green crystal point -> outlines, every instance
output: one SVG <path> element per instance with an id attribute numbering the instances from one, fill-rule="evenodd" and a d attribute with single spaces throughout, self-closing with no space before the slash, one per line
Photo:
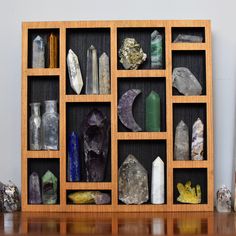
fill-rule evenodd
<path id="1" fill-rule="evenodd" d="M 161 117 L 160 102 L 160 98 L 159 94 L 152 90 L 146 99 L 146 120 L 145 118 L 146 124 L 146 131 L 156 132 L 160 132 L 161 122 Z"/>
<path id="2" fill-rule="evenodd" d="M 48 170 L 43 176 L 42 179 L 42 196 L 43 204 L 56 204 L 57 200 L 57 178 L 52 172 Z"/>

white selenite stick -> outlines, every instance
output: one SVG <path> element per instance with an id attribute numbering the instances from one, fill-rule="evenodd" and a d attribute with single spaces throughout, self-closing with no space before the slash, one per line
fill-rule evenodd
<path id="1" fill-rule="evenodd" d="M 152 204 L 164 204 L 165 191 L 164 188 L 164 163 L 159 156 L 153 161 L 152 166 L 152 175 L 151 194 L 151 200 Z"/>

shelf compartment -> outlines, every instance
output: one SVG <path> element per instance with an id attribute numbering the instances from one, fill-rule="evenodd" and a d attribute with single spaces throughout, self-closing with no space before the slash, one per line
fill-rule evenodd
<path id="1" fill-rule="evenodd" d="M 179 34 L 184 34 L 197 36 L 201 36 L 203 39 L 203 44 L 205 41 L 205 27 L 172 27 L 172 42 L 174 42 L 174 41 Z M 178 44 L 183 44 L 181 43 L 175 43 Z"/>
<path id="2" fill-rule="evenodd" d="M 142 77 L 140 78 L 145 77 L 166 77 L 166 70 L 117 70 L 116 72 L 116 76 L 119 77 Z"/>
<path id="3" fill-rule="evenodd" d="M 58 158 L 60 155 L 60 151 L 56 151 L 50 150 L 48 151 L 40 150 L 38 151 L 26 151 L 25 157 L 26 156 L 32 158 Z"/>
<path id="4" fill-rule="evenodd" d="M 194 75 L 201 85 L 202 87 L 202 95 L 206 95 L 206 55 L 205 51 L 188 51 L 185 50 L 181 51 L 172 51 L 172 71 L 177 67 L 185 67 L 189 69 Z M 176 88 L 173 87 L 172 92 L 173 95 L 181 95 Z"/>
<path id="5" fill-rule="evenodd" d="M 86 80 L 87 53 L 87 49 L 92 45 L 97 49 L 97 57 L 99 58 L 102 54 L 104 52 L 110 57 L 110 28 L 67 28 L 66 31 L 66 53 L 68 53 L 69 49 L 72 49 L 73 51 L 78 57 L 79 62 L 82 76 L 84 84 L 82 89 L 81 94 L 85 94 Z M 70 85 L 68 70 L 67 65 L 66 66 L 66 94 L 71 95 L 75 95 L 75 93 L 72 89 Z"/>
<path id="6" fill-rule="evenodd" d="M 138 95 L 135 100 L 133 104 L 133 112 L 134 118 L 137 123 L 142 129 L 145 133 L 145 100 L 149 94 L 152 90 L 156 92 L 160 95 L 161 103 L 161 132 L 165 132 L 166 130 L 166 79 L 164 78 L 153 78 L 148 77 L 144 78 L 118 78 L 118 102 L 121 97 L 124 93 L 130 89 L 140 89 L 142 93 Z M 118 118 L 118 131 L 121 132 L 132 132 L 132 131 L 125 127 Z"/>
<path id="7" fill-rule="evenodd" d="M 39 208 L 42 206 L 48 206 L 49 210 L 51 205 L 52 206 L 59 205 L 60 203 L 60 160 L 58 156 L 57 160 L 55 157 L 54 159 L 52 158 L 44 159 L 46 158 L 30 158 L 30 156 L 27 160 L 27 166 L 28 190 L 28 194 L 29 192 L 29 178 L 32 173 L 33 172 L 37 172 L 39 176 L 40 182 L 40 188 L 42 185 L 41 180 L 42 176 L 46 173 L 47 170 L 50 170 L 57 178 L 57 203 L 52 205 L 40 204 L 37 205 L 29 204 L 29 199 L 28 200 L 28 204 L 31 206 L 40 206 Z M 42 193 L 42 188 L 41 191 Z M 29 193 L 28 196 L 29 197 Z"/>
<path id="8" fill-rule="evenodd" d="M 85 188 L 87 189 L 80 189 L 66 190 L 66 204 L 68 205 L 85 206 L 107 206 L 112 205 L 112 191 L 110 190 L 101 190 L 97 188 L 95 189 L 89 189 Z M 68 195 L 76 192 L 82 192 L 84 191 L 100 191 L 101 193 L 105 193 L 110 195 L 111 201 L 109 204 L 97 204 L 93 203 L 83 204 L 77 204 L 72 202 L 68 197 Z"/>
<path id="9" fill-rule="evenodd" d="M 112 188 L 112 184 L 108 182 L 66 182 L 66 189 L 69 190 L 76 190 L 80 189 L 87 190 L 95 190 L 99 189 L 104 190 L 111 190 Z"/>
<path id="10" fill-rule="evenodd" d="M 26 74 L 29 76 L 59 76 L 60 74 L 60 69 L 58 68 L 31 68 L 33 69 L 28 69 L 26 70 Z"/>
<path id="11" fill-rule="evenodd" d="M 60 62 L 59 58 L 60 52 L 60 44 L 59 29 L 55 28 L 51 28 L 45 29 L 45 28 L 43 29 L 29 29 L 28 32 L 28 68 L 32 68 L 32 47 L 33 41 L 37 35 L 40 35 L 42 38 L 45 44 L 45 68 L 48 68 L 49 66 L 49 37 L 51 33 L 54 33 L 58 38 L 58 61 L 57 63 L 59 66 Z"/>
<path id="12" fill-rule="evenodd" d="M 165 167 L 165 178 L 164 176 L 165 184 L 165 204 L 162 205 L 166 205 L 167 197 L 167 174 L 166 169 L 167 171 L 166 141 L 164 140 L 121 140 L 123 141 L 118 141 L 118 167 L 120 167 L 128 155 L 131 154 L 135 156 L 137 160 L 141 163 L 148 173 L 148 181 L 149 195 L 149 199 L 147 203 L 142 204 L 142 206 L 150 205 L 151 206 L 156 207 L 156 205 L 151 204 L 151 187 L 152 167 L 152 163 L 159 155 L 160 157 L 164 163 Z M 119 206 L 119 207 L 124 205 L 125 207 L 126 205 L 120 201 L 118 202 Z M 128 209 L 128 211 L 130 210 L 132 206 L 130 204 Z M 134 205 L 138 207 L 140 206 L 136 205 Z M 161 205 L 159 205 L 161 209 Z"/>
<path id="13" fill-rule="evenodd" d="M 75 102 L 77 103 L 80 102 L 111 102 L 111 95 L 66 95 L 66 102 L 73 102 L 71 103 Z"/>
<path id="14" fill-rule="evenodd" d="M 172 96 L 172 99 L 173 103 L 207 103 L 208 100 L 206 96 Z"/>
<path id="15" fill-rule="evenodd" d="M 197 206 L 203 204 L 207 204 L 208 201 L 207 196 L 208 196 L 207 191 L 207 187 L 208 183 L 207 178 L 207 168 L 174 168 L 173 173 L 173 191 L 174 195 L 173 198 L 173 202 L 174 204 L 191 206 L 192 205 Z M 199 184 L 201 188 L 201 203 L 199 204 L 183 204 L 177 201 L 179 194 L 177 187 L 177 183 L 181 183 L 185 185 L 185 183 L 190 180 L 191 182 L 191 187 L 196 187 L 197 184 Z"/>
<path id="16" fill-rule="evenodd" d="M 165 28 L 163 27 L 149 28 L 150 27 L 140 28 L 130 27 L 128 28 L 117 28 L 117 64 L 118 62 L 117 69 L 120 70 L 124 70 L 124 68 L 120 62 L 120 59 L 118 55 L 118 52 L 121 46 L 124 39 L 127 38 L 135 38 L 138 43 L 140 43 L 141 46 L 143 50 L 147 55 L 147 57 L 146 61 L 141 64 L 138 69 L 141 70 L 151 69 L 151 34 L 154 30 L 158 30 L 158 32 L 162 35 L 163 41 L 162 47 L 163 47 L 162 53 L 163 63 L 163 68 L 161 69 L 165 69 L 166 65 L 165 58 Z"/>
<path id="17" fill-rule="evenodd" d="M 204 139 L 203 150 L 204 150 L 203 155 L 203 160 L 207 160 L 207 125 L 206 108 L 206 104 L 202 103 L 203 104 L 191 103 L 187 103 L 183 104 L 173 104 L 173 143 L 175 140 L 175 134 L 176 128 L 178 124 L 182 119 L 188 127 L 189 131 L 189 160 L 191 160 L 191 153 L 192 133 L 192 127 L 195 121 L 199 118 L 200 118 L 204 125 L 204 133 L 203 137 Z M 174 143 L 173 146 L 174 148 Z"/>
<path id="18" fill-rule="evenodd" d="M 66 147 L 68 147 L 68 138 L 70 134 L 74 131 L 79 135 L 79 143 L 80 147 L 79 154 L 81 162 L 81 170 L 80 168 L 81 174 L 81 182 L 85 182 L 86 180 L 86 175 L 84 159 L 83 148 L 83 142 L 82 138 L 83 128 L 83 123 L 89 112 L 94 109 L 98 109 L 100 111 L 106 116 L 108 120 L 109 126 L 111 125 L 111 118 L 110 103 L 105 102 L 101 103 L 95 102 L 91 103 L 85 102 L 80 102 L 78 103 L 67 103 L 66 106 L 66 137 L 67 143 Z M 103 182 L 111 182 L 111 143 L 110 145 L 111 140 L 110 140 L 109 141 L 108 154 L 106 172 L 105 178 Z M 110 139 L 111 139 L 111 132 L 110 134 Z M 65 152 L 68 153 L 68 151 Z"/>
<path id="19" fill-rule="evenodd" d="M 167 132 L 118 132 L 118 139 L 121 140 L 166 140 L 167 138 Z"/>

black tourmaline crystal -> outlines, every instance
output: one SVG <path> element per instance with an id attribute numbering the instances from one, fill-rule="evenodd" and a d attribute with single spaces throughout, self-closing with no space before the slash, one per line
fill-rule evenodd
<path id="1" fill-rule="evenodd" d="M 109 125 L 106 116 L 104 116 L 102 112 L 96 109 L 92 109 L 87 116 L 84 122 L 83 138 L 84 146 L 84 154 L 86 173 L 86 178 L 87 182 L 99 182 L 104 181 L 108 153 L 109 135 Z"/>

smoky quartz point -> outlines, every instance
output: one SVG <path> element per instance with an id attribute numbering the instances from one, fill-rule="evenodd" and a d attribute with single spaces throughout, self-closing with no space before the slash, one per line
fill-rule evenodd
<path id="1" fill-rule="evenodd" d="M 133 155 L 129 154 L 119 169 L 119 200 L 125 203 L 126 204 L 141 204 L 148 201 L 149 197 L 148 182 L 148 176 L 147 171 L 138 161 Z"/>
<path id="2" fill-rule="evenodd" d="M 84 154 L 86 174 L 86 178 L 87 182 L 99 182 L 104 180 L 105 176 L 105 172 L 108 155 L 109 133 L 109 126 L 108 121 L 105 115 L 100 111 L 96 109 L 92 109 L 87 116 L 84 122 L 83 139 L 84 147 Z"/>
<path id="3" fill-rule="evenodd" d="M 40 204 L 42 201 L 40 188 L 40 184 L 39 177 L 38 173 L 34 172 L 30 175 L 29 182 L 29 203 L 32 204 Z"/>

